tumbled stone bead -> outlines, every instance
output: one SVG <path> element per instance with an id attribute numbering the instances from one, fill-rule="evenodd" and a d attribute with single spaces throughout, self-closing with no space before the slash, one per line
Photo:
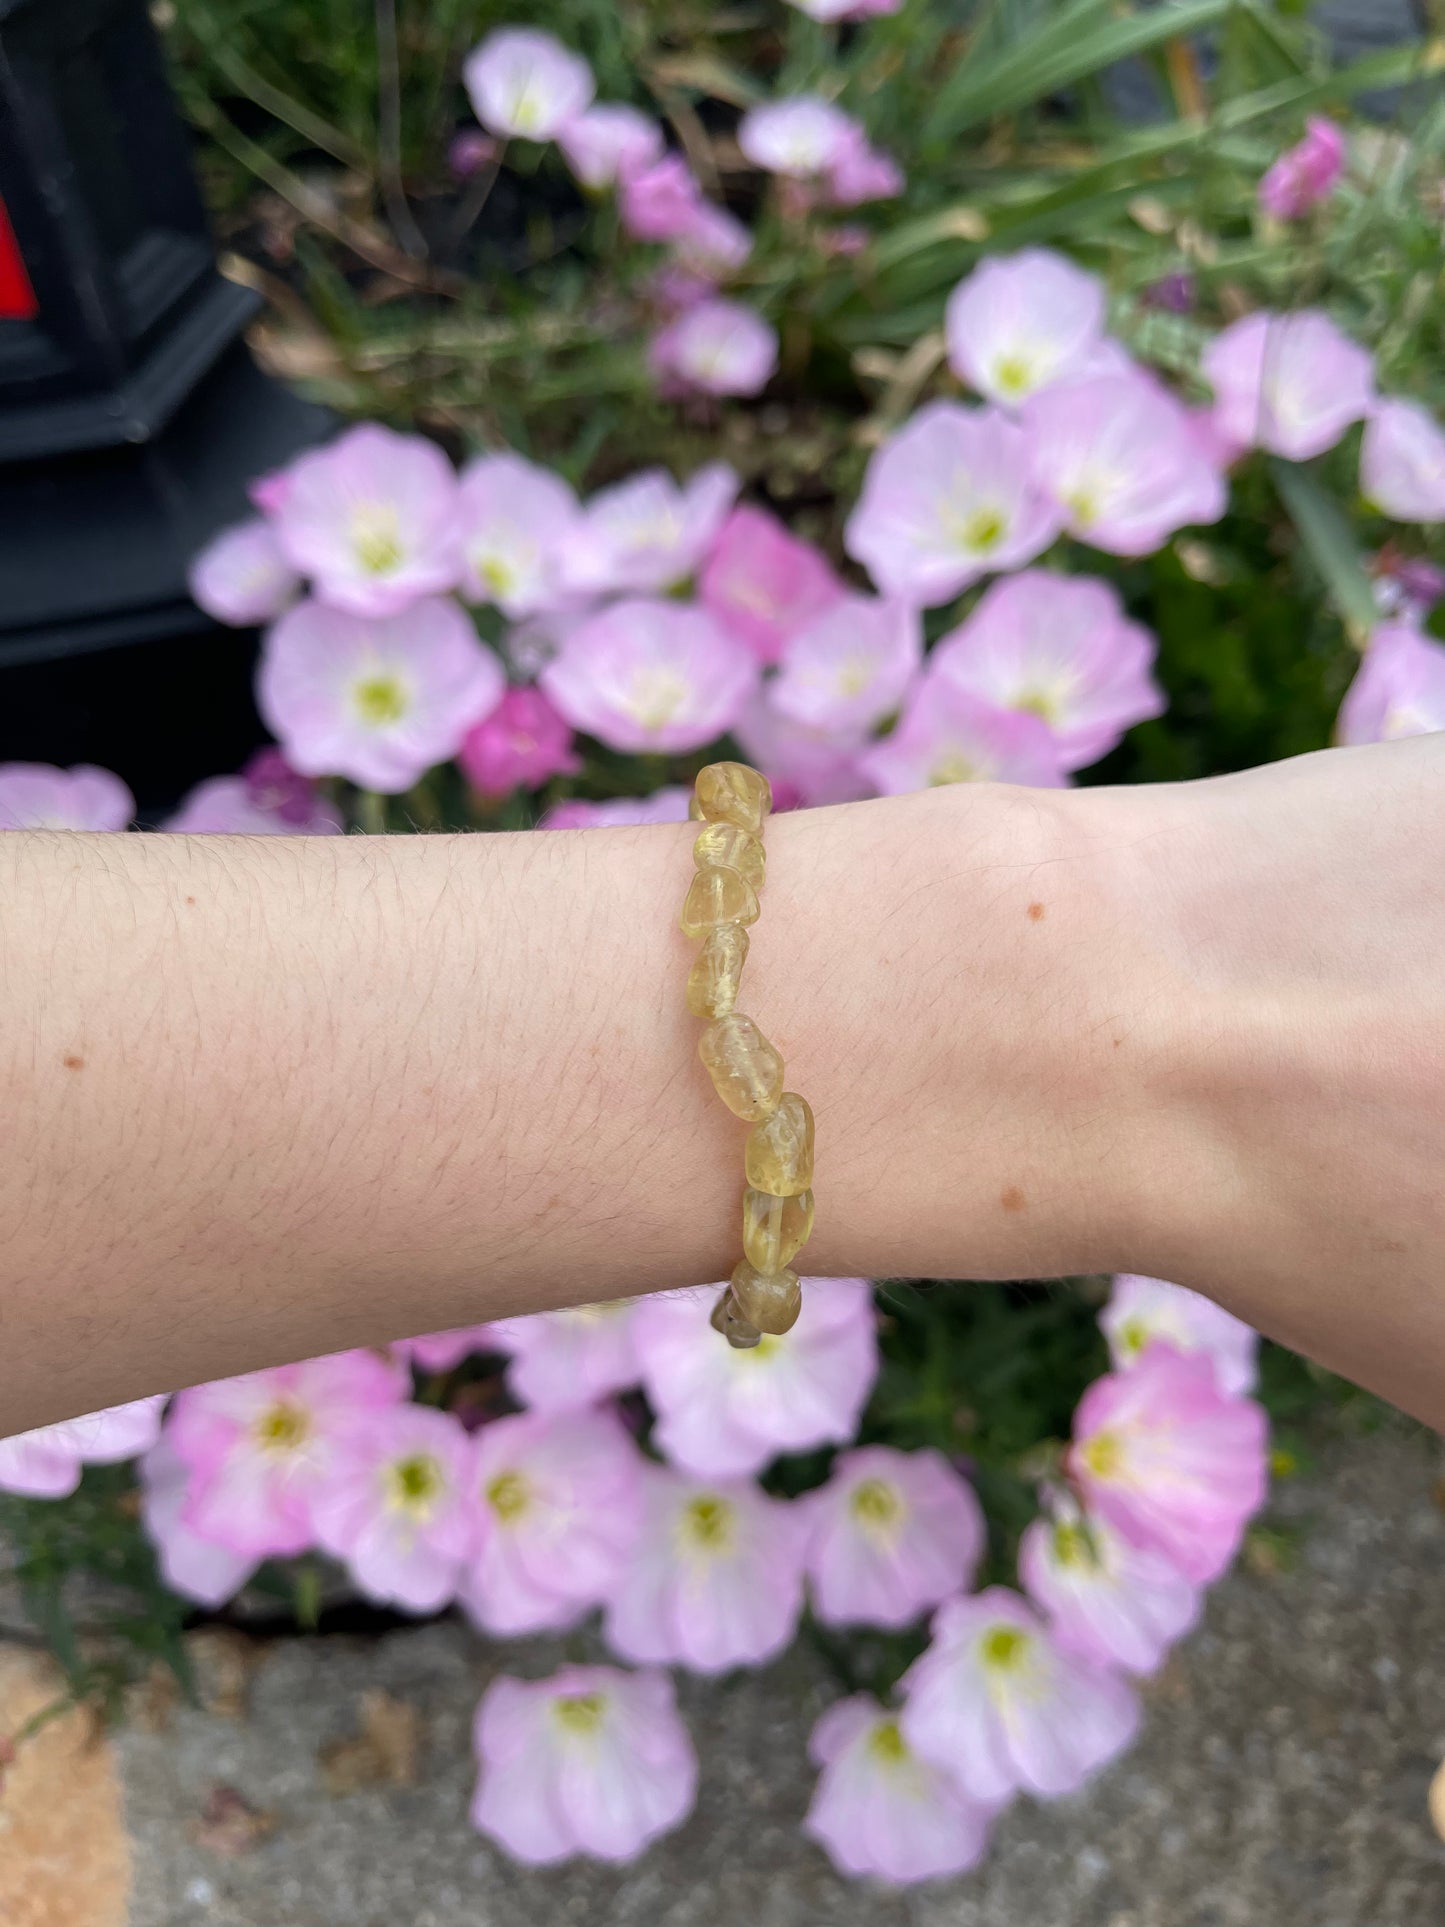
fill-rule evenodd
<path id="1" fill-rule="evenodd" d="M 736 1349 L 752 1349 L 760 1343 L 762 1332 L 743 1315 L 729 1287 L 721 1294 L 709 1318 L 713 1328 L 726 1337 L 730 1345 Z"/>
<path id="2" fill-rule="evenodd" d="M 701 805 L 694 790 L 689 800 L 688 809 L 688 820 L 694 822 L 702 822 L 703 818 Z"/>
<path id="3" fill-rule="evenodd" d="M 698 869 L 713 866 L 736 871 L 756 890 L 762 889 L 765 875 L 765 856 L 763 843 L 760 838 L 729 823 L 716 823 L 705 826 L 694 842 L 694 861 Z"/>
<path id="4" fill-rule="evenodd" d="M 681 928 L 688 937 L 700 937 L 715 926 L 728 923 L 750 924 L 758 920 L 760 909 L 757 895 L 749 883 L 734 870 L 711 867 L 696 872 L 689 888 L 681 917 Z"/>
<path id="5" fill-rule="evenodd" d="M 748 1185 L 777 1197 L 793 1197 L 809 1189 L 813 1181 L 815 1131 L 813 1114 L 806 1100 L 796 1093 L 785 1092 L 773 1114 L 752 1127 L 745 1144 L 745 1168 Z"/>
<path id="6" fill-rule="evenodd" d="M 699 1038 L 699 1053 L 723 1102 L 735 1115 L 751 1123 L 767 1117 L 777 1106 L 783 1090 L 784 1067 L 782 1058 L 749 1017 L 735 1011 L 710 1023 Z M 777 1264 L 758 1268 L 778 1270 Z"/>
<path id="7" fill-rule="evenodd" d="M 743 1196 L 743 1244 L 747 1259 L 760 1273 L 775 1274 L 785 1269 L 810 1236 L 814 1215 L 814 1198 L 810 1189 L 794 1197 L 777 1197 L 749 1187 Z"/>
<path id="8" fill-rule="evenodd" d="M 801 1289 L 797 1272 L 786 1268 L 774 1274 L 761 1273 L 745 1258 L 735 1268 L 730 1281 L 731 1298 L 743 1318 L 762 1333 L 780 1335 L 790 1330 L 797 1320 L 801 1307 Z"/>
<path id="9" fill-rule="evenodd" d="M 772 806 L 771 788 L 766 778 L 746 765 L 735 762 L 720 762 L 705 767 L 696 778 L 695 794 L 703 820 L 710 823 L 725 822 L 756 835 Z"/>
<path id="10" fill-rule="evenodd" d="M 725 923 L 707 930 L 699 953 L 688 975 L 686 993 L 687 1007 L 693 1015 L 706 1018 L 725 1017 L 734 1010 L 749 946 L 748 932 L 739 923 Z"/>

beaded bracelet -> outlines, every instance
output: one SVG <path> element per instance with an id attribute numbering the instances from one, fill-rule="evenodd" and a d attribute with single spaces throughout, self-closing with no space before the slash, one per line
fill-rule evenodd
<path id="1" fill-rule="evenodd" d="M 695 873 L 681 914 L 682 931 L 702 944 L 686 982 L 689 1011 L 708 1021 L 698 1051 L 724 1104 L 751 1127 L 746 1141 L 742 1225 L 744 1253 L 712 1315 L 712 1323 L 736 1349 L 755 1347 L 764 1333 L 783 1334 L 796 1322 L 802 1304 L 799 1278 L 789 1264 L 811 1234 L 813 1219 L 814 1118 L 806 1099 L 785 1089 L 782 1056 L 736 1004 L 749 942 L 747 927 L 758 920 L 766 864 L 761 828 L 773 802 L 767 778 L 742 763 L 726 762 L 706 766 L 698 775 L 689 814 L 703 825 L 694 844 Z"/>

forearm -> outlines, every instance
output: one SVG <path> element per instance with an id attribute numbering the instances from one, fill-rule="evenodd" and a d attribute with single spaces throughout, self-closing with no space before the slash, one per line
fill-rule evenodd
<path id="1" fill-rule="evenodd" d="M 738 1255 L 741 1126 L 715 1101 L 681 992 L 692 949 L 676 930 L 692 831 L 682 826 L 525 836 L 296 839 L 9 837 L 0 840 L 0 1067 L 11 1150 L 0 1179 L 0 1432 L 257 1365 L 509 1313 L 724 1278 Z M 1067 793 L 964 787 L 772 820 L 763 919 L 755 928 L 741 1003 L 778 1046 L 817 1115 L 817 1227 L 801 1266 L 822 1275 L 1025 1277 L 1127 1268 L 1198 1285 L 1256 1324 L 1439 1423 L 1445 1339 L 1445 1221 L 1437 1175 L 1445 1149 L 1441 755 L 1402 745 L 1199 786 Z"/>
<path id="2" fill-rule="evenodd" d="M 691 952 L 675 921 L 691 867 L 688 829 L 665 828 L 507 837 L 299 839 L 8 837 L 4 842 L 1 1058 L 11 1150 L 0 1185 L 5 1343 L 0 1360 L 0 1431 L 266 1362 L 534 1308 L 725 1277 L 737 1255 L 741 1127 L 715 1101 L 681 992 Z M 742 1000 L 780 1049 L 818 1116 L 818 1223 L 805 1268 L 823 1274 L 1026 1275 L 1115 1262 L 1115 1197 L 1130 1109 L 1096 1082 L 1112 1066 L 1110 969 L 1057 798 L 981 789 L 781 818 L 769 824 L 769 879 Z"/>

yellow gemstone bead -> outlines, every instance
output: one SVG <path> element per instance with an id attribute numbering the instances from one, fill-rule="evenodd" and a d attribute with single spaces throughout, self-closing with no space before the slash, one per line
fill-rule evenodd
<path id="1" fill-rule="evenodd" d="M 728 1287 L 721 1295 L 714 1306 L 710 1319 L 713 1328 L 726 1337 L 730 1345 L 736 1349 L 752 1349 L 760 1343 L 762 1332 L 745 1318 Z"/>
<path id="2" fill-rule="evenodd" d="M 775 1274 L 784 1270 L 809 1237 L 814 1220 L 814 1197 L 809 1189 L 794 1197 L 778 1197 L 749 1187 L 743 1198 L 743 1244 L 747 1259 L 760 1273 Z"/>
<path id="3" fill-rule="evenodd" d="M 732 870 L 743 876 L 754 890 L 762 889 L 765 875 L 765 852 L 760 838 L 729 823 L 716 823 L 705 826 L 694 842 L 694 861 L 699 870 L 711 866 Z"/>
<path id="4" fill-rule="evenodd" d="M 751 1123 L 767 1117 L 777 1106 L 783 1090 L 784 1067 L 782 1058 L 749 1017 L 735 1011 L 710 1023 L 699 1040 L 699 1053 L 723 1102 L 735 1115 Z M 777 1269 L 781 1267 L 759 1265 L 759 1269 Z"/>
<path id="5" fill-rule="evenodd" d="M 726 1017 L 735 1008 L 743 967 L 748 953 L 749 941 L 747 930 L 737 923 L 718 924 L 706 932 L 699 954 L 688 975 L 686 994 L 688 1008 L 693 1015 L 705 1018 Z"/>
<path id="6" fill-rule="evenodd" d="M 703 818 L 701 805 L 695 792 L 689 799 L 688 812 L 688 821 L 702 822 Z"/>
<path id="7" fill-rule="evenodd" d="M 776 1335 L 784 1334 L 796 1323 L 801 1307 L 801 1289 L 797 1272 L 786 1268 L 774 1274 L 761 1273 L 745 1258 L 735 1268 L 730 1281 L 731 1298 L 741 1317 L 761 1332 Z"/>
<path id="8" fill-rule="evenodd" d="M 680 921 L 684 935 L 698 939 L 715 926 L 729 923 L 750 924 L 757 921 L 760 911 L 757 895 L 749 883 L 734 870 L 710 867 L 696 872 L 689 888 Z"/>
<path id="9" fill-rule="evenodd" d="M 745 1144 L 745 1168 L 748 1185 L 777 1197 L 793 1197 L 809 1189 L 813 1182 L 815 1129 L 813 1114 L 806 1100 L 796 1093 L 785 1092 L 772 1115 L 752 1127 Z"/>
<path id="10" fill-rule="evenodd" d="M 725 822 L 756 835 L 772 806 L 771 788 L 766 778 L 746 765 L 735 762 L 722 762 L 706 766 L 696 778 L 695 794 L 703 820 L 710 823 Z"/>

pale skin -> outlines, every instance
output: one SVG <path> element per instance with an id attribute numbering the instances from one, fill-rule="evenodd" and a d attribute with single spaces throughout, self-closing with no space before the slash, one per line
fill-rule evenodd
<path id="1" fill-rule="evenodd" d="M 0 838 L 0 1073 L 7 1151 L 0 1173 L 0 1435 L 218 1375 L 502 1315 L 725 1278 L 738 1256 L 742 1135 L 701 1068 L 682 988 L 693 949 L 675 925 L 692 862 L 686 825 L 538 835 L 264 839 L 16 833 Z M 983 1278 L 1132 1270 L 1196 1286 L 1262 1329 L 1440 1427 L 1445 1409 L 1445 737 L 1321 755 L 1198 785 L 1059 793 L 969 785 L 770 820 L 767 885 L 740 1002 L 778 1046 L 817 1116 L 817 1229 L 799 1267 L 807 1274 Z"/>

